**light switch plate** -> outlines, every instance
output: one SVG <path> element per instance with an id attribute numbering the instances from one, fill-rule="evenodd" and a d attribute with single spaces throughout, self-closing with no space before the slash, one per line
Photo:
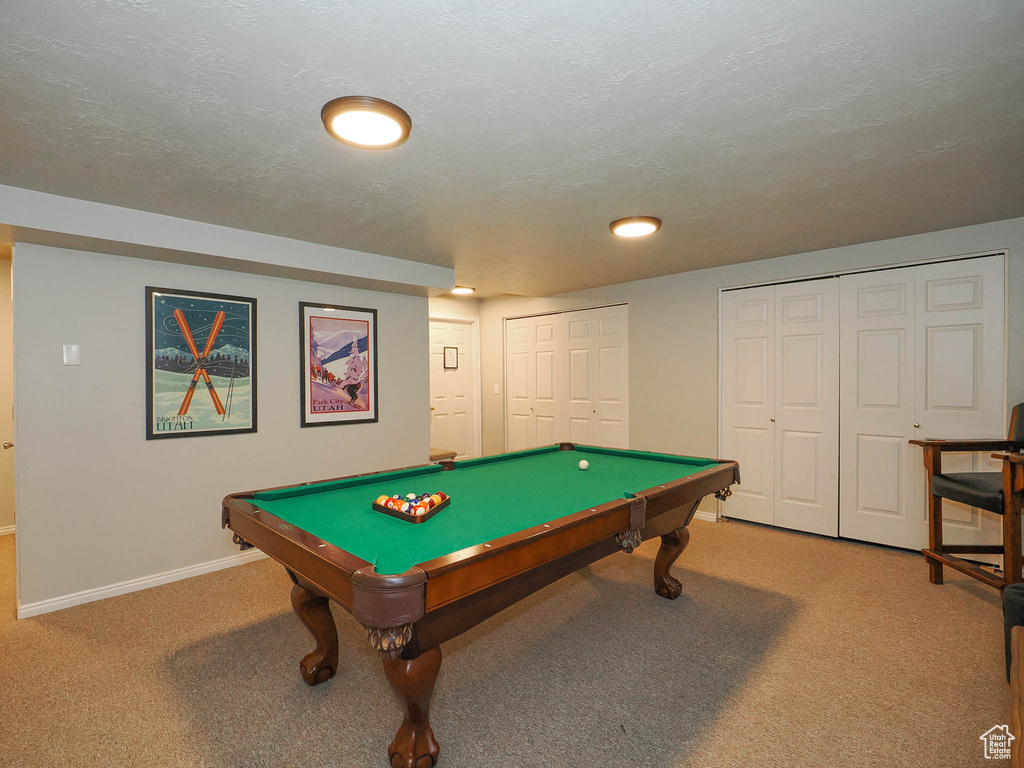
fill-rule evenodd
<path id="1" fill-rule="evenodd" d="M 78 344 L 65 344 L 63 347 L 63 364 L 66 366 L 77 366 L 81 365 L 80 348 Z"/>

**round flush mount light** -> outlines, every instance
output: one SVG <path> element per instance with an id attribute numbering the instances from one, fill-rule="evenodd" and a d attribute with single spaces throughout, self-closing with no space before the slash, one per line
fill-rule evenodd
<path id="1" fill-rule="evenodd" d="M 412 121 L 407 112 L 393 103 L 373 97 L 363 96 L 347 96 L 332 100 L 323 106 L 321 116 L 326 130 L 335 139 L 350 146 L 368 149 L 386 149 L 398 146 L 406 141 L 411 131 Z"/>
<path id="2" fill-rule="evenodd" d="M 613 221 L 609 226 L 610 231 L 617 236 L 629 238 L 643 237 L 652 234 L 660 229 L 662 221 L 656 217 L 646 216 L 632 216 Z"/>
<path id="3" fill-rule="evenodd" d="M 461 286 L 455 286 L 450 292 L 457 295 L 469 295 L 475 292 L 475 289 L 471 287 Z"/>

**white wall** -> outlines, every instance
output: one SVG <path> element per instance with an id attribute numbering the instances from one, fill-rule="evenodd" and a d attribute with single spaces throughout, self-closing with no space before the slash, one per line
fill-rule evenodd
<path id="1" fill-rule="evenodd" d="M 987 224 L 679 274 L 541 299 L 511 298 L 484 299 L 481 303 L 483 438 L 484 455 L 504 451 L 504 396 L 492 394 L 495 383 L 504 386 L 502 343 L 504 317 L 628 301 L 630 322 L 630 444 L 633 448 L 707 456 L 717 454 L 718 383 L 718 290 L 723 287 L 852 269 L 997 250 L 1009 250 L 1008 404 L 1024 401 L 1024 217 Z"/>
<path id="2" fill-rule="evenodd" d="M 431 314 L 437 314 L 458 315 L 470 317 L 480 317 L 480 300 L 467 297 L 436 296 L 429 299 L 429 310 Z"/>
<path id="3" fill-rule="evenodd" d="M 18 243 L 14 256 L 15 356 L 16 387 L 19 598 L 21 607 L 236 555 L 229 532 L 220 529 L 220 499 L 231 492 L 424 463 L 429 451 L 427 325 L 427 299 Z M 145 441 L 145 289 L 147 285 L 248 296 L 257 298 L 258 433 Z M 378 309 L 380 423 L 300 429 L 299 424 L 298 302 L 304 300 Z M 81 344 L 81 367 L 62 367 L 61 344 Z"/>

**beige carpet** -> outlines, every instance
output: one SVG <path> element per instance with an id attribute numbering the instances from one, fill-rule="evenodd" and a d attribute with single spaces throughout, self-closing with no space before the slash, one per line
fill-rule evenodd
<path id="1" fill-rule="evenodd" d="M 544 590 L 443 647 L 445 654 L 431 716 L 441 747 L 440 768 L 613 766 L 617 768 L 865 766 L 999 766 L 982 756 L 981 733 L 1007 721 L 1009 698 L 1002 665 L 1001 616 L 996 592 L 953 574 L 942 588 L 929 585 L 921 556 L 735 523 L 694 523 L 691 546 L 673 570 L 684 583 L 683 597 L 672 603 L 655 596 L 650 584 L 655 545 L 613 556 Z M 386 749 L 401 717 L 376 658 L 350 616 L 336 608 L 342 643 L 341 673 L 330 683 L 311 690 L 299 679 L 298 661 L 312 643 L 289 609 L 287 576 L 270 560 L 18 622 L 14 620 L 14 538 L 0 538 L 0 764 L 5 768 L 105 766 L 196 768 L 387 767 Z"/>

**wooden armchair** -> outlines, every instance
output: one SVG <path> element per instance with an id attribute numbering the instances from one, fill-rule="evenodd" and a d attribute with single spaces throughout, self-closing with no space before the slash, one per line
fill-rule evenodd
<path id="1" fill-rule="evenodd" d="M 1022 582 L 1021 512 L 1024 495 L 1024 436 L 1024 403 L 1013 407 L 1008 436 L 1006 440 L 910 440 L 912 444 L 922 446 L 928 482 L 929 548 L 922 550 L 928 562 L 931 584 L 941 584 L 943 580 L 943 566 L 948 566 L 1001 590 L 1009 584 Z M 990 511 L 1002 516 L 1002 544 L 977 545 L 944 545 L 942 527 L 942 498 Z M 991 455 L 1004 461 L 1002 472 L 942 473 L 941 461 L 943 452 L 974 452 L 979 451 L 1002 451 Z M 957 556 L 964 554 L 999 554 L 1003 556 L 1003 578 Z"/>

